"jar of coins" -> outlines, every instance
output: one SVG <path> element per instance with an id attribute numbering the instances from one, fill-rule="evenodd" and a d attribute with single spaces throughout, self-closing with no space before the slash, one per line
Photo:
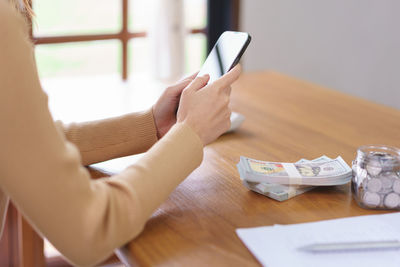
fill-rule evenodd
<path id="1" fill-rule="evenodd" d="M 353 162 L 352 189 L 353 194 L 358 204 L 363 208 L 376 209 L 391 209 L 400 210 L 400 150 L 394 147 L 382 146 L 363 146 L 358 148 L 356 158 Z"/>

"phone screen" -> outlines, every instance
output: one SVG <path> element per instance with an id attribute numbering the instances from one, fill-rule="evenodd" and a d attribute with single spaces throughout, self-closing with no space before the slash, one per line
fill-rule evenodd
<path id="1" fill-rule="evenodd" d="M 219 78 L 226 73 L 238 63 L 242 55 L 250 42 L 251 38 L 248 33 L 227 31 L 222 34 L 208 56 L 199 73 L 198 76 L 209 74 L 210 78 L 209 84 Z"/>

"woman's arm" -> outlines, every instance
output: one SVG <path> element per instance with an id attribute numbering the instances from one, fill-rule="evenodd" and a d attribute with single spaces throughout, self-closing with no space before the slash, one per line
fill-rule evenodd
<path id="1" fill-rule="evenodd" d="M 145 152 L 157 141 L 157 136 L 156 127 L 154 121 L 152 109 L 146 110 L 148 111 L 127 114 L 122 116 L 95 121 L 79 123 L 73 123 L 63 126 L 63 131 L 67 139 L 78 147 L 82 158 L 83 165 L 87 165 L 119 157 Z"/>
<path id="2" fill-rule="evenodd" d="M 152 146 L 158 139 L 163 137 L 176 122 L 176 113 L 180 100 L 182 91 L 191 83 L 197 74 L 196 73 L 170 86 L 166 89 L 152 108 L 143 112 L 139 112 L 102 120 L 80 123 L 74 123 L 64 126 L 59 121 L 56 125 L 60 126 L 68 140 L 75 144 L 81 152 L 82 160 L 83 164 L 86 165 L 118 157 L 130 155 L 144 152 Z"/>
<path id="3" fill-rule="evenodd" d="M 186 78 L 167 88 L 152 108 L 146 111 L 128 114 L 122 116 L 95 121 L 80 123 L 74 123 L 64 126 L 60 122 L 56 122 L 61 128 L 68 140 L 76 145 L 80 151 L 82 158 L 82 163 L 86 165 L 118 157 L 130 155 L 144 152 L 152 146 L 158 139 L 163 137 L 176 122 L 176 113 L 180 100 L 182 91 L 191 83 L 197 74 L 197 73 Z"/>
<path id="4" fill-rule="evenodd" d="M 4 1 L 0 1 L 0 82 L 0 187 L 13 201 L 29 222 L 72 262 L 79 265 L 92 265 L 102 260 L 112 253 L 114 249 L 121 246 L 136 236 L 142 229 L 146 221 L 154 211 L 189 173 L 200 164 L 202 157 L 202 142 L 194 131 L 184 122 L 178 123 L 135 164 L 120 174 L 107 179 L 91 180 L 88 172 L 81 164 L 80 152 L 74 145 L 66 141 L 63 134 L 57 130 L 47 107 L 47 97 L 41 89 L 36 71 L 31 47 L 24 22 Z"/>

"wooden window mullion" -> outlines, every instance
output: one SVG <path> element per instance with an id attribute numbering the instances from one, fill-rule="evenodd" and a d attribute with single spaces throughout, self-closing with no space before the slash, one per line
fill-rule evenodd
<path id="1" fill-rule="evenodd" d="M 129 6 L 128 0 L 122 0 L 122 30 L 121 34 L 122 48 L 122 79 L 127 81 L 128 77 L 128 42 L 130 38 L 129 34 L 128 23 L 128 4 Z"/>

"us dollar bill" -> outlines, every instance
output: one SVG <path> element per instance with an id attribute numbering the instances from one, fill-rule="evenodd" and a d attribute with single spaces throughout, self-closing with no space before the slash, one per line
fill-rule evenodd
<path id="1" fill-rule="evenodd" d="M 348 183 L 350 180 L 352 170 L 342 158 L 338 157 L 334 159 L 326 160 L 291 163 L 270 162 L 257 160 L 245 157 L 242 156 L 237 166 L 239 172 L 242 178 L 250 182 L 262 182 L 295 185 L 336 185 Z"/>
<path id="2" fill-rule="evenodd" d="M 244 186 L 253 191 L 257 193 L 261 194 L 279 201 L 283 201 L 289 199 L 293 197 L 311 190 L 317 186 L 298 185 L 294 185 L 280 184 L 264 182 L 254 182 L 248 181 L 242 178 L 245 172 L 244 172 L 243 168 L 238 166 L 239 171 L 241 174 L 241 179 Z M 296 164 L 325 162 L 327 161 L 331 161 L 332 159 L 324 155 L 320 157 L 313 160 L 302 159 L 296 162 Z"/>

